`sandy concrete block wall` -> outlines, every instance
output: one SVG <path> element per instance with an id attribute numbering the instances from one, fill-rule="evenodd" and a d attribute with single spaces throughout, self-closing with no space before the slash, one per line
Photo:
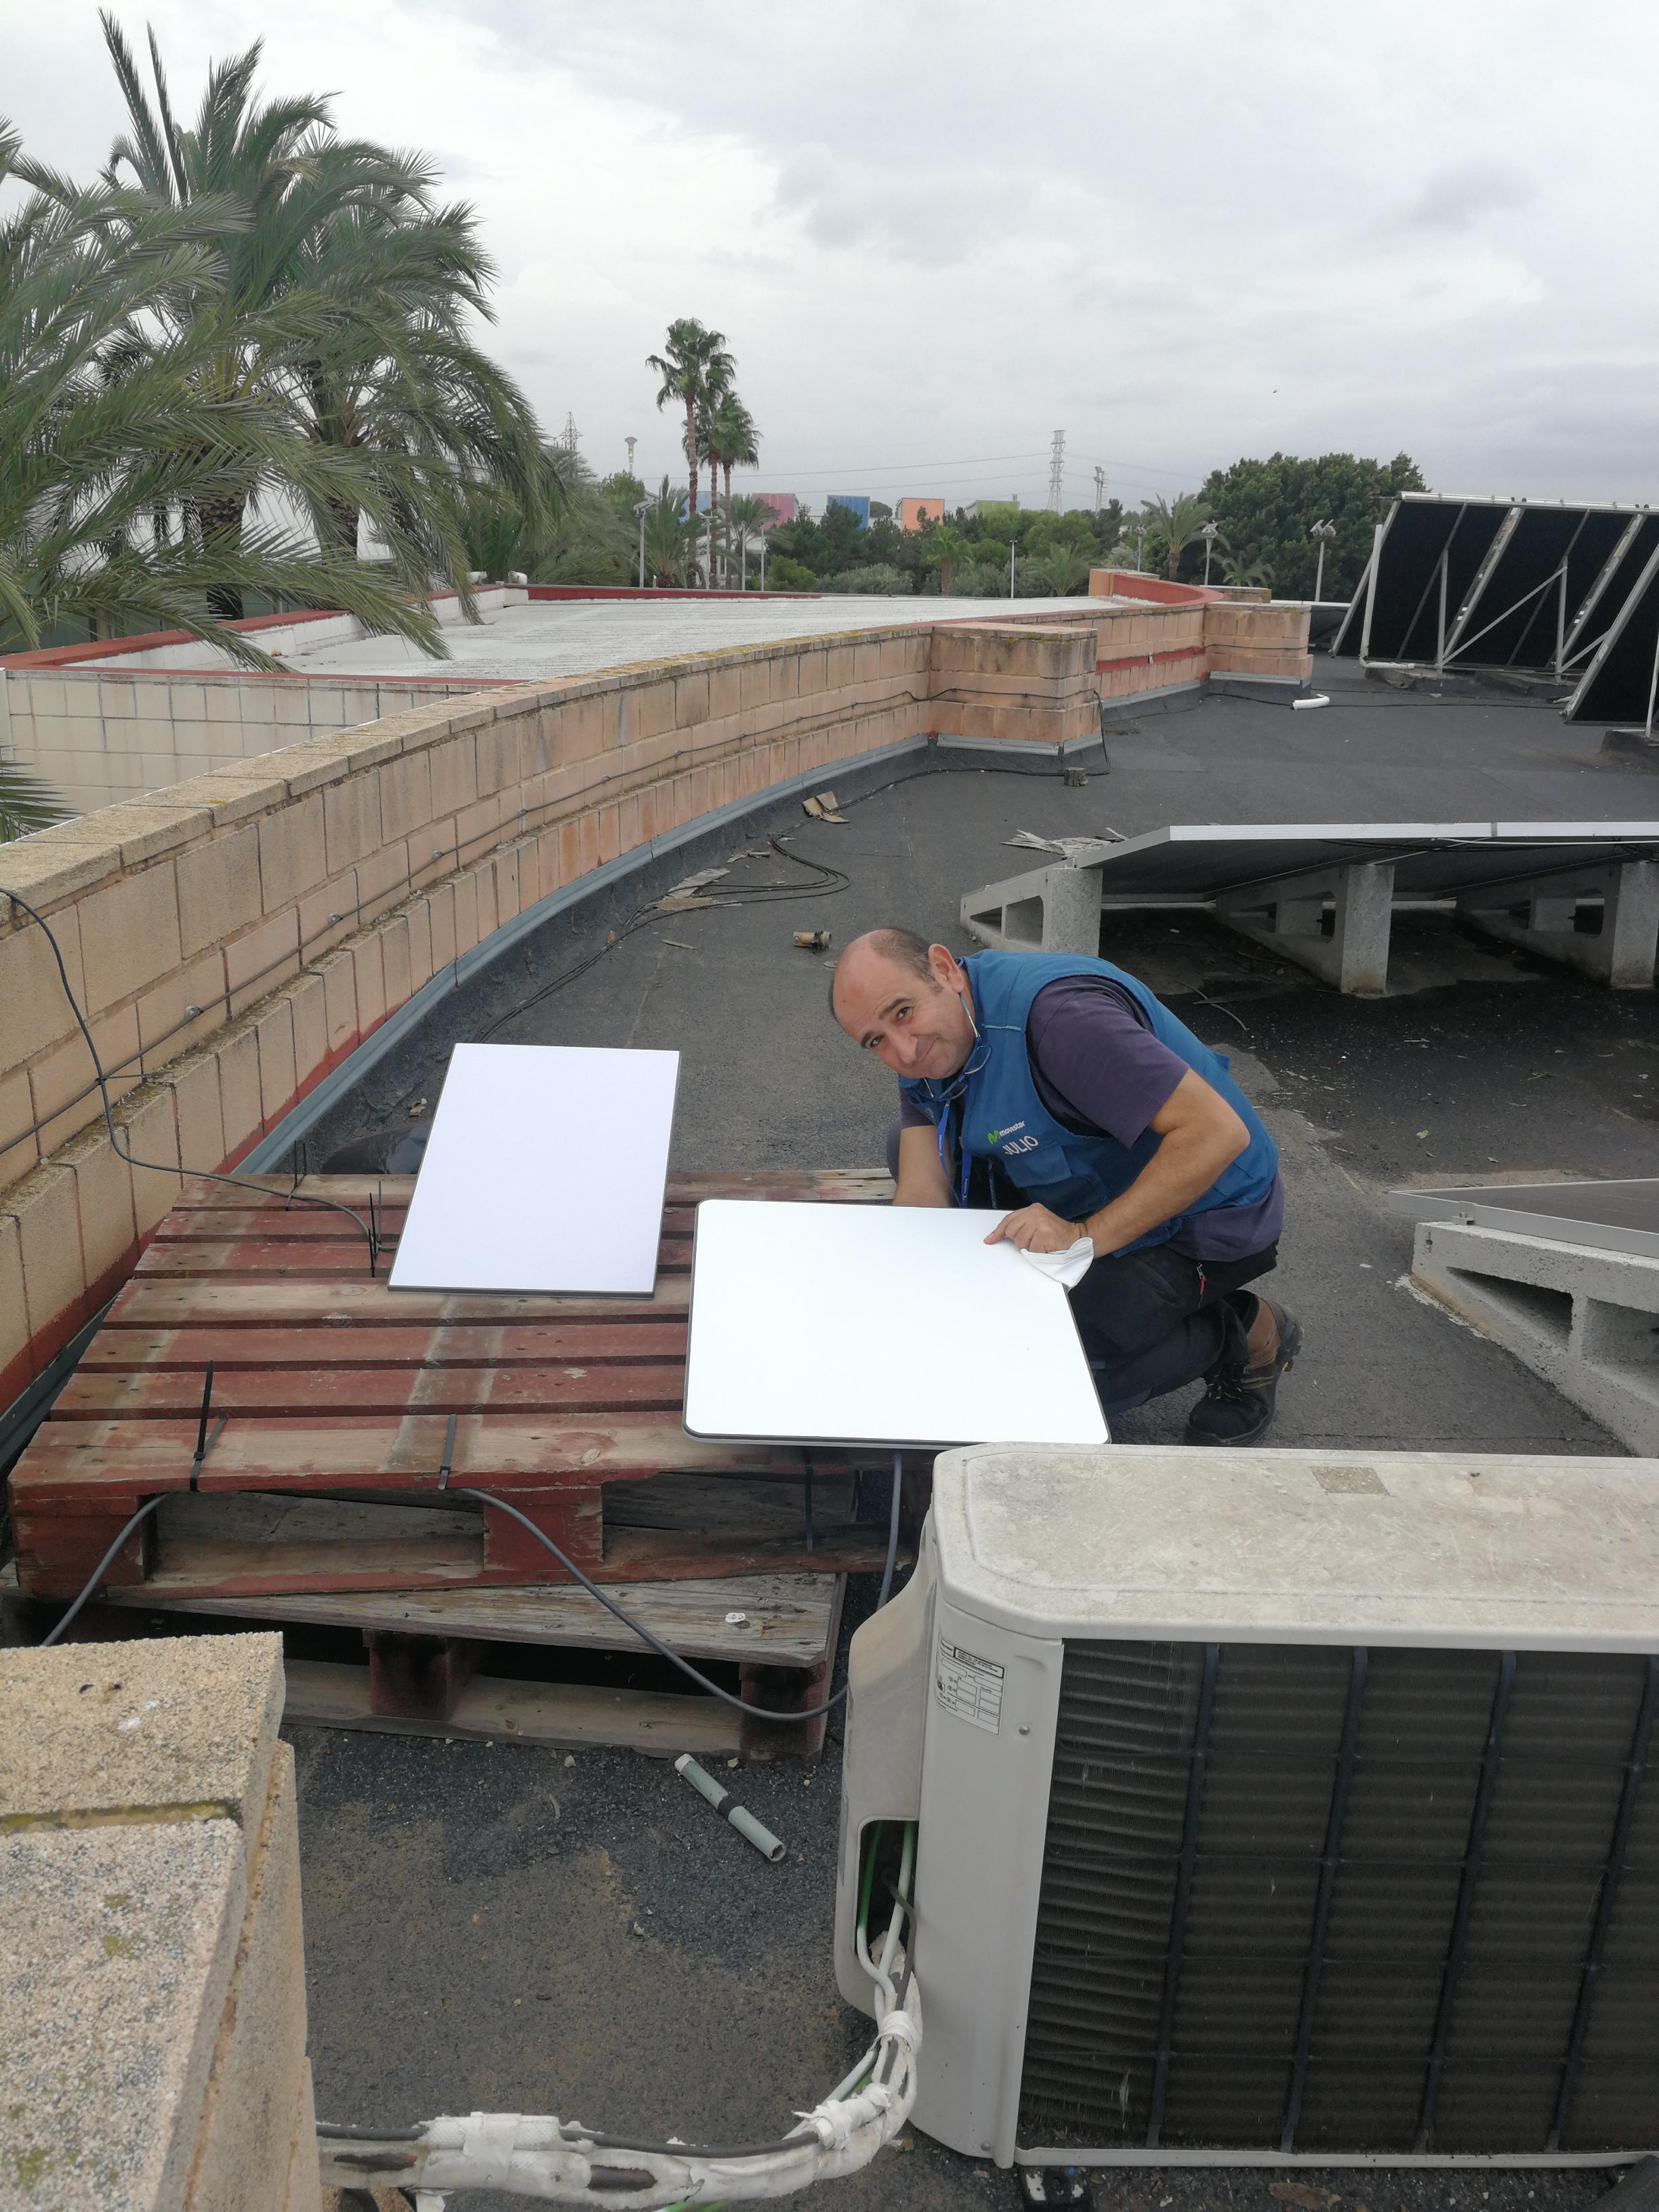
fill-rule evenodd
<path id="1" fill-rule="evenodd" d="M 117 1289 L 178 1194 L 181 1173 L 231 1165 L 428 979 L 538 902 L 654 838 L 801 775 L 924 733 L 966 734 L 970 713 L 989 733 L 1052 744 L 1094 727 L 1093 629 L 1087 624 L 998 632 L 922 625 L 751 647 L 414 708 L 342 734 L 323 734 L 64 824 L 0 849 L 0 893 L 14 889 L 46 916 L 108 1072 L 113 1113 L 131 1166 L 106 1132 L 91 1066 L 44 935 L 19 908 L 0 902 L 0 1407 L 9 1402 Z"/>
<path id="2" fill-rule="evenodd" d="M 1236 601 L 1207 606 L 1203 610 L 1205 645 L 1211 673 L 1231 672 L 1278 677 L 1306 682 L 1312 672 L 1308 638 L 1311 608 L 1300 604 Z"/>
<path id="3" fill-rule="evenodd" d="M 283 1691 L 280 1637 L 270 1634 L 84 1645 L 0 1653 L 0 2015 L 7 2021 L 8 2075 L 0 2212 L 320 2212 L 307 2030 L 293 1754 L 278 1740 Z"/>
<path id="4" fill-rule="evenodd" d="M 1094 673 L 1096 625 L 1081 619 L 1042 626 L 983 623 L 942 624 L 932 633 L 931 692 L 939 734 L 1055 745 L 1097 731 L 1097 698 Z"/>
<path id="5" fill-rule="evenodd" d="M 1206 671 L 1204 619 L 1210 610 L 1200 604 L 1164 605 L 1152 602 L 1121 601 L 1096 613 L 1096 678 L 1102 698 L 1113 699 L 1200 681 Z"/>
<path id="6" fill-rule="evenodd" d="M 243 672 L 91 671 L 82 666 L 48 671 L 0 668 L 0 755 L 26 765 L 76 813 L 90 812 L 261 755 L 311 735 L 337 732 L 422 705 L 507 688 L 462 679 L 422 678 L 417 682 L 293 675 L 263 677 Z"/>

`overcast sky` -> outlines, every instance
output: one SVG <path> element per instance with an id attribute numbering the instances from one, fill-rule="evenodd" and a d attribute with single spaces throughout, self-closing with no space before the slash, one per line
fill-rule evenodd
<path id="1" fill-rule="evenodd" d="M 644 362 L 672 316 L 691 313 L 726 331 L 764 444 L 750 489 L 1045 499 L 1050 434 L 1066 430 L 1066 503 L 1092 504 L 1096 465 L 1126 502 L 1194 486 L 1208 467 L 1273 451 L 1413 454 L 1436 489 L 1653 499 L 1659 398 L 1653 210 L 1659 203 L 1659 13 L 1643 0 L 1087 0 L 815 1 L 810 4 L 536 0 L 119 0 L 136 44 L 155 25 L 179 111 L 194 111 L 206 62 L 264 36 L 266 89 L 331 91 L 343 131 L 426 149 L 477 210 L 501 272 L 495 346 L 556 433 L 574 413 L 584 454 L 603 473 L 622 464 L 629 432 L 647 477 L 684 465 Z M 94 7 L 81 0 L 0 0 L 0 100 L 36 156 L 90 173 L 121 122 Z"/>

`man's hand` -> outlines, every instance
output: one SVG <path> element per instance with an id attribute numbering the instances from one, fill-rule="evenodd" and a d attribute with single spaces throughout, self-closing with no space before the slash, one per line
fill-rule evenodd
<path id="1" fill-rule="evenodd" d="M 1059 1252 L 1069 1249 L 1086 1231 L 1079 1224 L 1064 1219 L 1038 1203 L 1005 1215 L 984 1242 L 990 1245 L 1005 1240 L 1022 1250 L 1039 1252 Z"/>

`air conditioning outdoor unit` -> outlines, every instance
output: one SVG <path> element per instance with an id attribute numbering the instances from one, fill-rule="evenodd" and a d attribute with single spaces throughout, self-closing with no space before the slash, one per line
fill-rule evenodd
<path id="1" fill-rule="evenodd" d="M 1006 2165 L 1622 2163 L 1659 2145 L 1659 1778 L 1644 1778 L 1659 1694 L 1659 1462 L 1620 1459 L 1114 1449 L 1091 1453 L 982 1446 L 942 1455 L 915 1577 L 853 1640 L 837 1907 L 837 1980 L 849 2002 L 870 2004 L 853 1936 L 872 1824 L 918 1822 L 914 1962 L 927 2008 L 915 2124 L 953 2148 Z"/>

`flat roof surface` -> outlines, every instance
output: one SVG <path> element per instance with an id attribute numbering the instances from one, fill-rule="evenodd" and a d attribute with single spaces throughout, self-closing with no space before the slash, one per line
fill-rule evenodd
<path id="1" fill-rule="evenodd" d="M 415 672 L 434 678 L 452 670 L 460 675 L 532 681 L 753 644 L 895 625 L 1066 615 L 1085 619 L 1104 603 L 1083 597 L 1016 599 L 839 594 L 796 598 L 682 599 L 665 592 L 659 600 L 537 600 L 489 614 L 481 624 L 455 623 L 442 630 L 451 659 L 436 662 L 405 640 L 381 636 L 285 653 L 283 665 L 300 673 L 392 676 Z"/>
<path id="2" fill-rule="evenodd" d="M 722 1779 L 788 1844 L 787 1861 L 770 1868 L 658 1763 L 633 1756 L 297 1730 L 312 2045 L 319 2107 L 331 2120 L 387 2122 L 475 2106 L 576 2114 L 590 2124 L 765 2138 L 851 2064 L 868 2024 L 836 2001 L 831 1961 L 841 1725 L 817 1771 L 749 1765 Z M 808 821 L 792 800 L 734 828 L 720 853 L 738 882 L 807 881 L 765 838 L 847 875 L 842 892 L 636 915 L 634 893 L 559 922 L 373 1073 L 309 1156 L 315 1167 L 349 1137 L 383 1151 L 415 1128 L 456 1035 L 678 1048 L 684 1055 L 673 1158 L 684 1167 L 875 1164 L 896 1109 L 893 1078 L 831 1025 L 825 960 L 793 948 L 793 930 L 830 928 L 836 947 L 878 922 L 902 921 L 963 952 L 961 894 L 1030 863 L 1005 842 L 1021 828 L 1057 837 L 1138 833 L 1182 822 L 1654 819 L 1659 779 L 1601 758 L 1598 737 L 1516 696 L 1401 693 L 1320 662 L 1329 710 L 1214 696 L 1187 713 L 1113 721 L 1109 772 L 1073 789 L 1057 778 L 979 770 L 910 775 L 905 761 L 836 785 L 847 801 L 844 826 Z M 1224 1052 L 1281 1147 L 1289 1199 L 1279 1269 L 1262 1286 L 1303 1321 L 1306 1347 L 1282 1388 L 1273 1443 L 1319 1455 L 1412 1450 L 1620 1457 L 1613 1439 L 1517 1362 L 1409 1289 L 1413 1224 L 1388 1208 L 1391 1187 L 1651 1174 L 1659 1090 L 1659 1005 L 1456 930 L 1444 916 L 1397 918 L 1390 996 L 1348 1000 L 1206 915 L 1115 915 L 1103 946 Z M 1568 2212 L 1606 2191 L 1603 2172 L 1298 2173 L 1334 2206 L 1395 2212 Z M 1009 2212 L 1015 2182 L 910 2134 L 915 2148 L 811 2195 L 821 2212 Z M 1164 2170 L 1096 2174 L 1099 2212 L 1284 2212 L 1273 2170 Z M 1176 1443 L 1195 1387 L 1115 1422 L 1126 1442 Z M 849 1619 L 871 1602 L 855 1578 Z"/>

